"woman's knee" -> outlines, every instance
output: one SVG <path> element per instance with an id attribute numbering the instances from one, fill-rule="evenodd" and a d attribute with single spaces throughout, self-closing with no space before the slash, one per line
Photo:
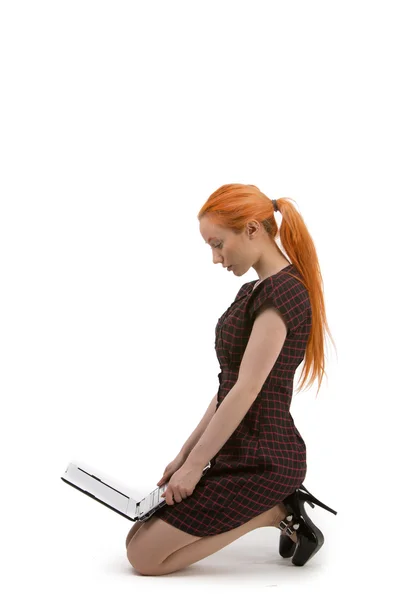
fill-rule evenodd
<path id="1" fill-rule="evenodd" d="M 126 540 L 126 548 L 128 548 L 128 546 L 131 540 L 140 528 L 144 523 L 144 520 L 143 522 L 139 522 L 135 523 L 129 532 L 127 537 Z"/>

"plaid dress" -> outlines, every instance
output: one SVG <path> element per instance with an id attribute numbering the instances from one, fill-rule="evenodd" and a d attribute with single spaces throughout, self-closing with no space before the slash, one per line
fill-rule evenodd
<path id="1" fill-rule="evenodd" d="M 311 308 L 308 291 L 304 285 L 292 276 L 302 277 L 294 265 L 290 264 L 275 274 L 265 279 L 255 286 L 255 281 L 245 283 L 240 289 L 234 301 L 218 320 L 215 332 L 215 349 L 220 366 L 217 410 L 237 379 L 241 361 L 249 339 L 257 310 L 262 306 L 272 305 L 279 310 L 286 322 L 288 331 L 282 350 L 256 399 L 242 420 L 226 442 L 211 460 L 211 466 L 200 479 L 191 496 L 173 505 L 166 504 L 156 511 L 155 516 L 183 531 L 196 536 L 210 536 L 222 533 L 237 527 L 281 502 L 304 482 L 307 469 L 305 443 L 295 425 L 290 412 L 295 371 L 303 360 L 311 328 Z"/>

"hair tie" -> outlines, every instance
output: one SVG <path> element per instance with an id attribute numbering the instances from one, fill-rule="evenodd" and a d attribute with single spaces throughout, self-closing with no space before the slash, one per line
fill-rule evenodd
<path id="1" fill-rule="evenodd" d="M 277 200 L 272 200 L 273 205 L 274 209 L 274 211 L 278 211 Z"/>

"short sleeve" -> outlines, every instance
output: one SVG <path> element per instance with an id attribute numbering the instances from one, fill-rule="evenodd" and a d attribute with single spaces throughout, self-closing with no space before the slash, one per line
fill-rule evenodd
<path id="1" fill-rule="evenodd" d="M 304 285 L 296 279 L 289 275 L 285 275 L 274 282 L 270 277 L 266 279 L 257 285 L 251 295 L 248 307 L 250 317 L 252 321 L 255 319 L 255 313 L 263 306 L 274 306 L 280 313 L 285 321 L 289 332 L 300 325 L 310 314 L 310 305 L 308 292 Z"/>

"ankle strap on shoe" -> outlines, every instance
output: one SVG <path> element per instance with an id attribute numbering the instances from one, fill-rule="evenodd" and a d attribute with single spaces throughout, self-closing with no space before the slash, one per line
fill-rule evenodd
<path id="1" fill-rule="evenodd" d="M 279 524 L 279 529 L 284 533 L 288 535 L 292 535 L 300 526 L 301 525 L 297 522 L 293 521 L 294 515 L 290 514 L 285 517 L 285 519 L 281 520 Z"/>

